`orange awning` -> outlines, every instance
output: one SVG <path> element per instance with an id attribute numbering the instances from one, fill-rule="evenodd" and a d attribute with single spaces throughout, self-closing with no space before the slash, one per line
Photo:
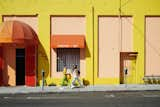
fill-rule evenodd
<path id="1" fill-rule="evenodd" d="M 38 42 L 38 38 L 36 34 L 32 28 L 28 25 L 22 22 L 18 21 L 6 21 L 0 24 L 0 43 L 24 43 L 29 44 L 27 43 L 37 44 Z"/>
<path id="2" fill-rule="evenodd" d="M 85 36 L 83 35 L 52 35 L 51 38 L 51 48 L 85 48 Z"/>

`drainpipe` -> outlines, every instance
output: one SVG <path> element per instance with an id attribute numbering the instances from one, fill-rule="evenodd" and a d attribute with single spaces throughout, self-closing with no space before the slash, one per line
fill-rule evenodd
<path id="1" fill-rule="evenodd" d="M 121 0 L 119 0 L 119 53 L 120 57 L 119 55 L 120 60 L 119 63 L 120 61 L 120 66 L 121 68 L 121 62 L 122 64 L 121 60 L 121 56 L 120 54 L 122 51 L 122 19 L 121 14 L 122 16 L 121 4 Z M 121 82 L 121 75 L 120 73 L 119 76 L 120 79 L 119 79 Z M 125 73 L 122 71 L 119 72 L 123 72 L 123 74 Z M 120 70 L 121 70 L 122 69 L 120 69 Z M 124 75 L 124 76 L 125 76 L 126 75 Z"/>
<path id="2" fill-rule="evenodd" d="M 94 77 L 95 72 L 94 67 L 94 6 L 92 6 L 92 15 L 93 27 L 92 26 L 93 34 L 93 43 L 92 41 L 93 45 L 92 43 L 93 49 L 93 66 L 92 64 L 93 70 L 93 86 L 94 84 L 94 80 L 95 82 Z"/>
<path id="3" fill-rule="evenodd" d="M 123 51 L 122 50 L 122 19 L 121 14 L 122 16 L 121 5 L 121 0 L 119 2 L 119 52 Z"/>

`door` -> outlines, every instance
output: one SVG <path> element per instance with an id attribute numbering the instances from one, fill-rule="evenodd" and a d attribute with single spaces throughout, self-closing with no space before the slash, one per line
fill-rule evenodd
<path id="1" fill-rule="evenodd" d="M 121 51 L 120 58 L 120 84 L 135 84 L 136 82 L 136 68 L 135 70 L 136 66 L 136 55 L 137 53 L 122 52 Z"/>
<path id="2" fill-rule="evenodd" d="M 26 82 L 25 80 L 27 86 L 35 86 L 36 84 L 36 46 L 27 46 L 26 49 L 26 53 L 25 51 L 26 55 L 25 58 L 26 56 L 26 64 L 25 62 L 26 68 L 25 66 L 26 72 L 26 76 L 25 74 L 26 78 Z"/>
<path id="3" fill-rule="evenodd" d="M 24 48 L 22 49 L 16 49 L 16 85 L 25 85 L 25 49 Z"/>

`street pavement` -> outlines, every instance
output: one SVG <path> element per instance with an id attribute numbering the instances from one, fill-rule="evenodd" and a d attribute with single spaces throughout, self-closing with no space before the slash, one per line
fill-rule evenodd
<path id="1" fill-rule="evenodd" d="M 19 94 L 1 94 L 0 97 L 0 107 L 30 107 L 28 106 L 35 107 L 160 107 L 160 91 L 132 91 L 126 92 L 120 91 L 113 91 L 103 92 L 105 91 L 94 92 L 89 91 L 87 92 L 80 92 L 74 93 L 76 92 L 64 93 L 39 93 Z"/>
<path id="2" fill-rule="evenodd" d="M 3 94 L 21 94 L 38 93 L 60 93 L 62 92 L 66 93 L 75 92 L 95 92 L 99 91 L 101 92 L 105 91 L 103 92 L 110 91 L 160 91 L 160 85 L 153 84 L 151 85 L 147 84 L 149 85 L 137 85 L 139 84 L 133 85 L 129 85 L 123 84 L 121 85 L 96 85 L 92 86 L 92 85 L 80 88 L 74 88 L 72 89 L 68 86 L 60 87 L 62 86 L 46 86 L 42 88 L 41 86 L 33 87 L 22 86 L 10 87 L 0 87 L 0 95 Z"/>

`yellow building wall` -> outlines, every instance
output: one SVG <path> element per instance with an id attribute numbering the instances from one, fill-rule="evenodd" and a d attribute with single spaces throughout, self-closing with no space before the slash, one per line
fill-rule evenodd
<path id="1" fill-rule="evenodd" d="M 130 79 L 129 77 L 127 82 L 130 84 L 131 82 L 133 85 L 133 81 L 132 80 L 134 79 L 134 84 L 139 84 L 143 83 L 143 79 L 145 70 L 145 45 L 144 47 L 145 39 L 145 16 L 148 15 L 160 15 L 160 9 L 159 4 L 160 6 L 160 1 L 156 0 L 130 0 L 104 0 L 98 1 L 100 0 L 94 0 L 93 4 L 94 10 L 94 41 L 93 41 L 95 45 L 94 46 L 94 77 L 95 83 L 93 84 L 119 84 L 119 78 L 98 78 L 97 73 L 98 75 L 98 17 L 99 15 L 110 16 L 117 16 L 120 14 L 119 10 L 120 6 L 120 1 L 121 1 L 121 15 L 124 16 L 132 16 L 133 18 L 133 51 L 138 52 L 138 55 L 136 61 L 132 61 L 132 65 L 136 67 L 132 70 L 136 70 L 136 74 L 134 74 L 134 78 L 133 79 L 133 75 Z"/>
<path id="2" fill-rule="evenodd" d="M 92 56 L 93 51 L 93 47 L 92 40 L 93 42 L 92 35 L 92 29 L 90 29 L 90 27 L 92 23 L 92 14 L 90 15 L 91 11 L 92 13 L 91 5 L 91 1 L 89 0 L 75 0 L 77 1 L 69 0 L 44 0 L 46 1 L 38 0 L 29 0 L 31 1 L 25 0 L 8 0 L 4 1 L 0 1 L 0 22 L 2 22 L 2 16 L 5 15 L 34 15 L 38 14 L 38 36 L 41 44 L 39 44 L 38 49 L 38 71 L 37 75 L 38 79 L 38 84 L 41 79 L 41 72 L 43 68 L 45 72 L 46 81 L 47 79 L 47 84 L 53 81 L 55 83 L 59 83 L 60 79 L 52 78 L 51 80 L 50 75 L 50 16 L 53 15 L 85 15 L 86 19 L 86 24 L 87 28 L 86 33 L 86 44 L 88 48 L 87 47 L 86 54 L 86 77 L 90 82 L 92 85 L 93 79 L 92 81 L 93 75 L 93 54 Z"/>
<path id="3" fill-rule="evenodd" d="M 119 8 L 120 0 L 5 0 L 0 0 L 0 23 L 2 20 L 2 15 L 34 15 L 38 14 L 38 36 L 41 43 L 38 49 L 38 73 L 37 77 L 39 82 L 41 79 L 41 70 L 44 69 L 46 73 L 46 77 L 47 83 L 51 82 L 53 80 L 54 83 L 59 83 L 60 80 L 55 78 L 50 78 L 50 41 L 50 15 L 85 15 L 86 19 L 86 79 L 89 80 L 90 84 L 119 84 L 119 78 L 108 78 L 100 79 L 97 77 L 98 71 L 98 16 L 101 15 L 114 15 L 119 15 Z M 122 1 L 121 5 L 122 9 L 122 15 L 129 15 L 133 17 L 133 47 L 134 51 L 138 52 L 138 56 L 136 62 L 136 72 L 137 70 L 136 76 L 135 83 L 143 83 L 142 78 L 144 75 L 144 57 L 145 53 L 144 49 L 145 25 L 145 15 L 160 15 L 160 0 L 121 0 Z"/>

